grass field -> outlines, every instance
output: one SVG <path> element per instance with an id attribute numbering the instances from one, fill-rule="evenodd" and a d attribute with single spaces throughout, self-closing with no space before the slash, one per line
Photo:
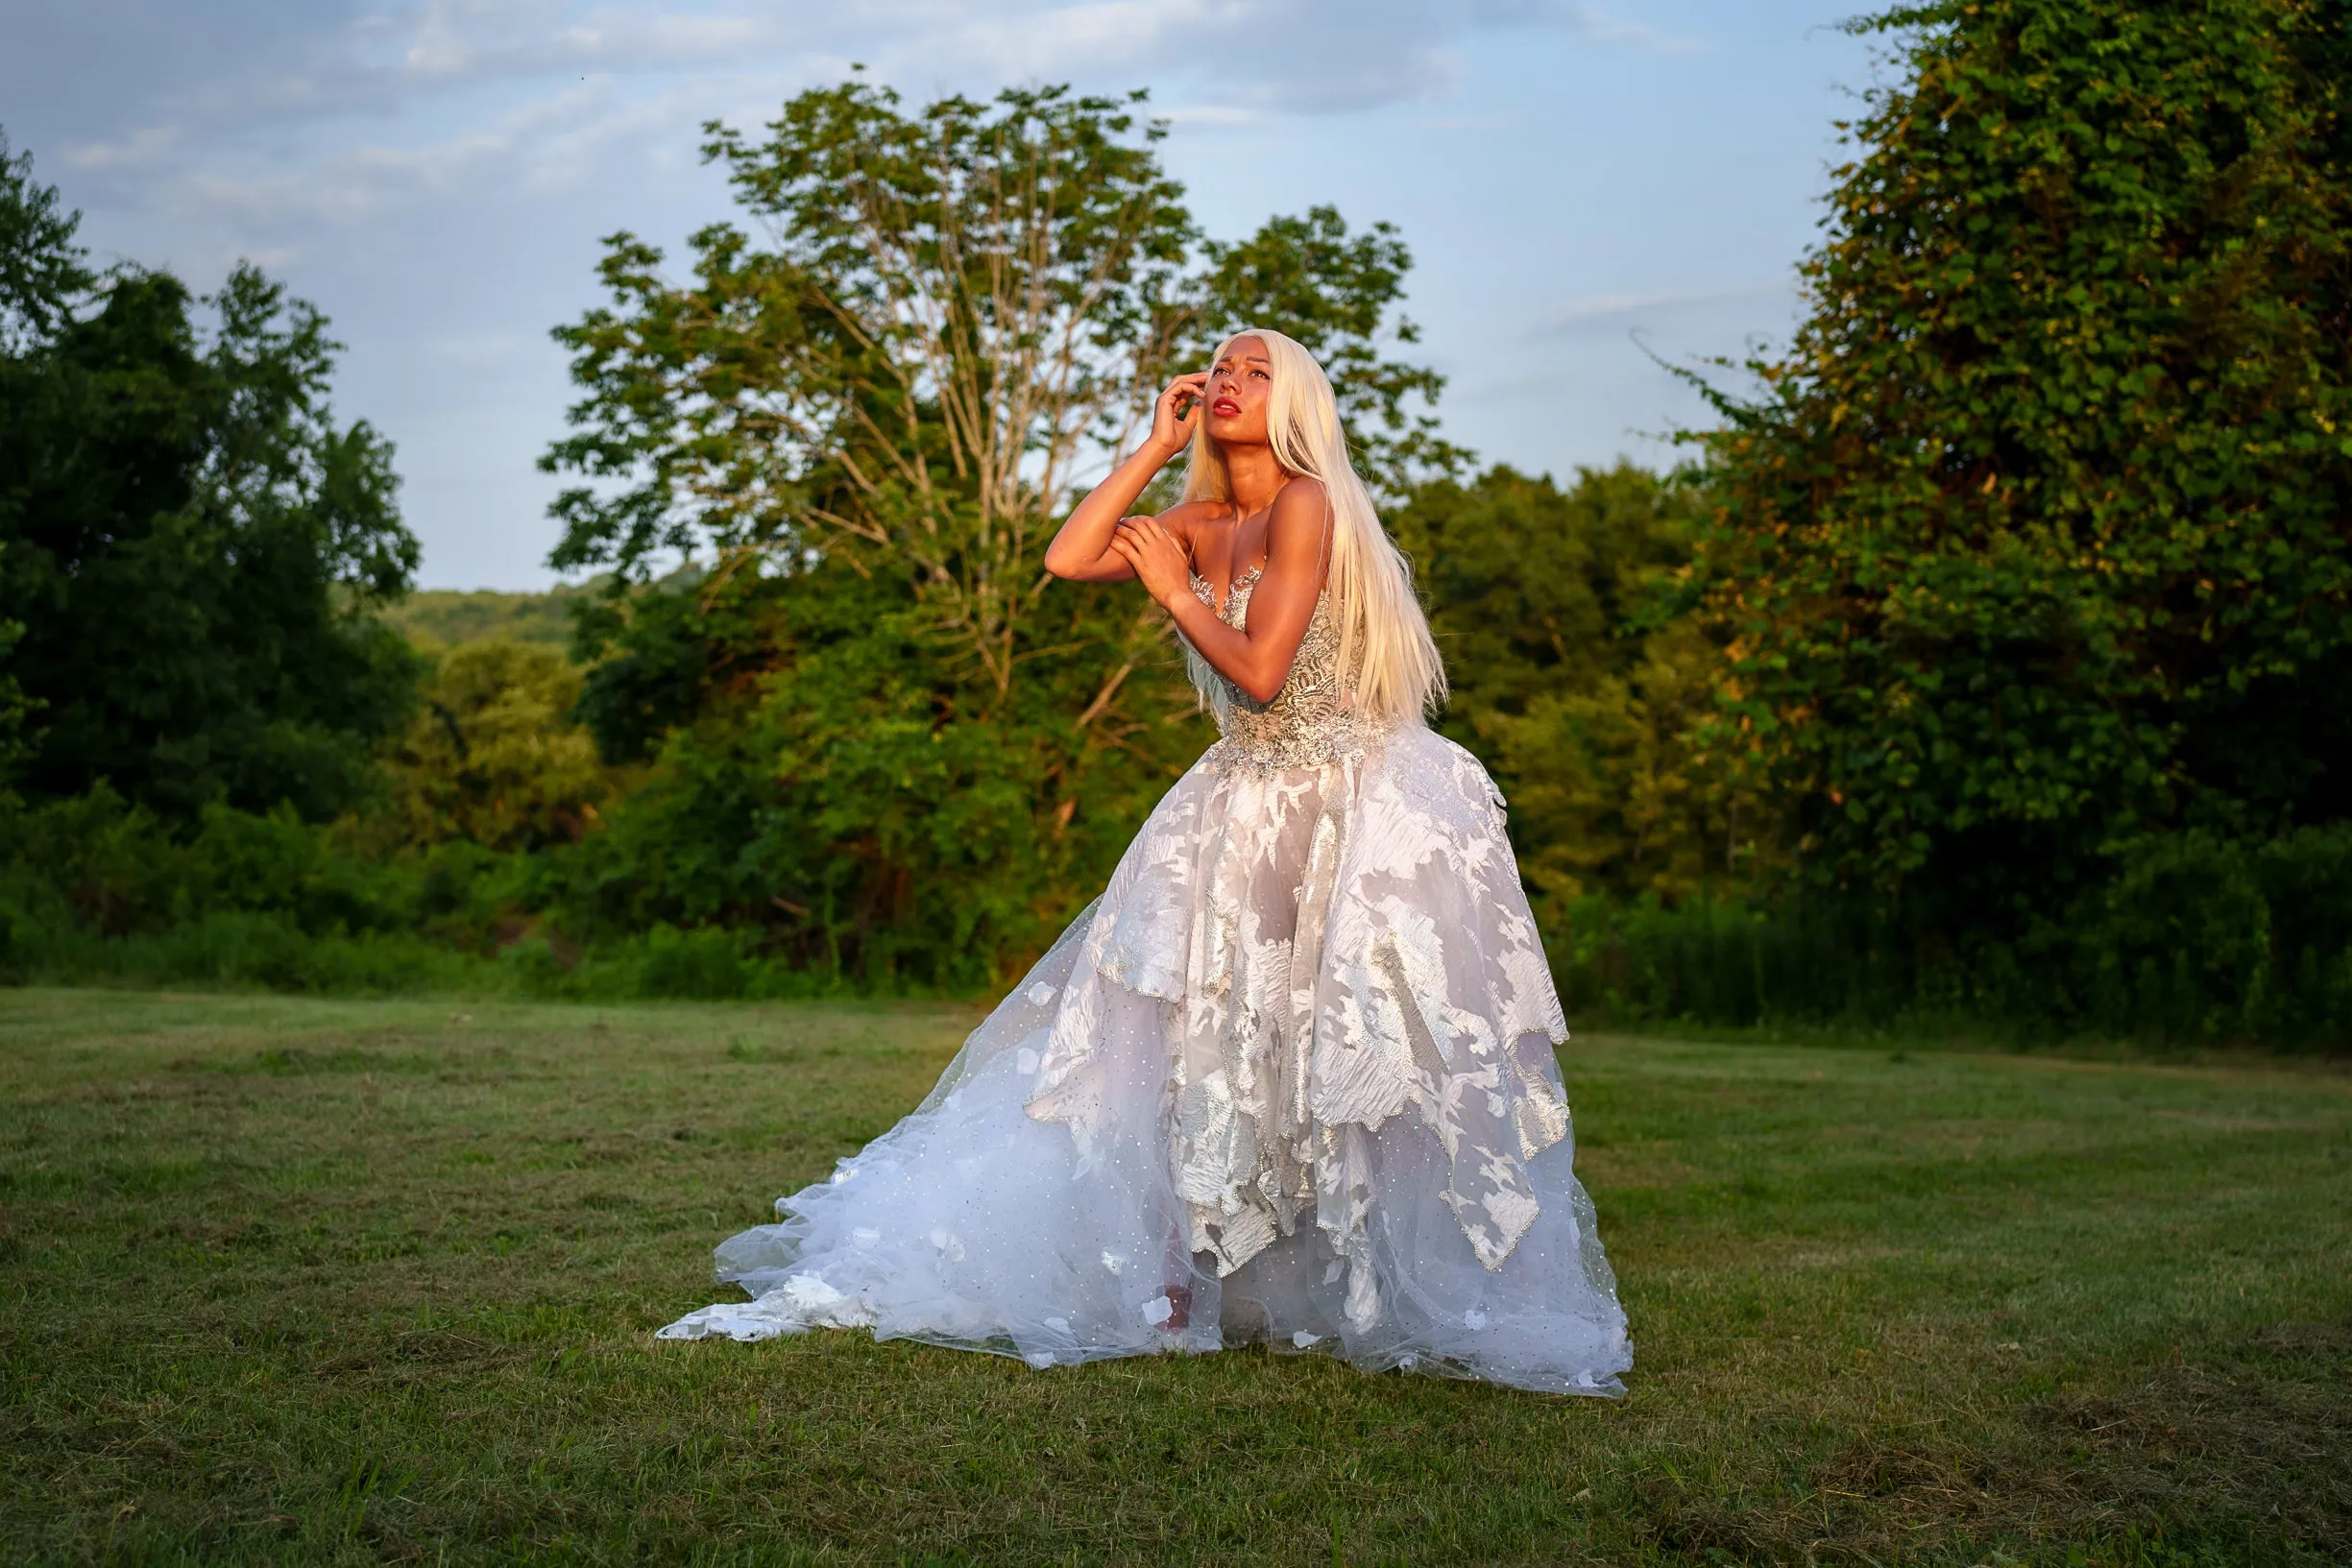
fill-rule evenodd
<path id="1" fill-rule="evenodd" d="M 1631 1316 L 1638 1362 L 1622 1403 L 1564 1400 L 1248 1351 L 1054 1369 L 834 1333 L 754 1345 L 656 1342 L 653 1327 L 711 1298 L 706 1249 L 912 1106 L 973 1018 L 944 1006 L 570 1007 L 0 991 L 0 1540 L 21 1560 L 437 1560 L 1495 1562 L 2311 1563 L 2352 1561 L 2352 1075 L 2324 1069 L 1587 1039 L 1564 1053 L 1589 1183 Z"/>

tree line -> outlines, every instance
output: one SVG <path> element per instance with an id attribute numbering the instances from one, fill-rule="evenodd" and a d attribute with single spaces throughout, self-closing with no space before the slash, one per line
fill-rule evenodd
<path id="1" fill-rule="evenodd" d="M 2352 615 L 2352 31 L 2342 3 L 2218 0 L 2167 10 L 2000 0 L 1903 8 L 1873 19 L 1903 64 L 1849 130 L 1797 336 L 1774 357 L 1692 371 L 1720 414 L 1677 470 L 1583 470 L 1564 482 L 1479 465 L 1438 423 L 1443 379 L 1413 360 L 1403 237 L 1320 207 L 1225 242 L 1199 230 L 1142 103 L 1045 88 L 911 106 L 861 77 L 794 97 L 760 133 L 706 128 L 738 208 L 671 258 L 628 233 L 605 243 L 605 304 L 559 330 L 579 394 L 544 467 L 564 478 L 554 565 L 584 575 L 570 656 L 507 639 L 420 653 L 384 617 L 416 567 L 382 438 L 331 418 L 327 324 L 250 268 L 202 301 L 166 274 L 87 268 L 61 198 L 0 151 L 0 743 L 8 748 L 7 965 L 23 976 L 195 972 L 293 984 L 500 983 L 551 992 L 985 991 L 1016 974 L 1097 888 L 1151 804 L 1207 740 L 1163 617 L 1129 591 L 1048 581 L 1037 558 L 1092 466 L 1135 435 L 1155 388 L 1237 324 L 1279 326 L 1321 356 L 1446 653 L 1455 697 L 1436 720 L 1495 773 L 1548 945 L 1581 1013 L 1728 1022 L 1951 1017 L 2019 1029 L 2340 1043 L 2352 1015 L 2352 838 L 2344 794 Z"/>

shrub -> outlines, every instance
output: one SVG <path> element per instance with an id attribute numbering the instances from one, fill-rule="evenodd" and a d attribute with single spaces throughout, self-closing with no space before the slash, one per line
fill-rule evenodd
<path id="1" fill-rule="evenodd" d="M 1554 963 L 1571 1010 L 1585 1021 L 1623 1023 L 1918 1025 L 1961 1022 L 2025 1040 L 2084 1035 L 2172 1045 L 2258 1045 L 2340 1051 L 2352 1045 L 2352 825 L 2334 825 L 2247 845 L 2196 833 L 2148 839 L 2117 856 L 2111 875 L 2015 943 L 1985 941 L 1955 948 L 1896 908 L 1810 897 L 1774 906 L 1693 900 L 1679 906 L 1591 899 L 1570 905 Z"/>

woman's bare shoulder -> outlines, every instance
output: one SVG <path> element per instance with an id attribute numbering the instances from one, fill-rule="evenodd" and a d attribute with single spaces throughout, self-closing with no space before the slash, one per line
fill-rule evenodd
<path id="1" fill-rule="evenodd" d="M 1156 519 L 1165 529 L 1189 543 L 1200 529 L 1229 522 L 1233 519 L 1234 508 L 1228 503 L 1205 500 L 1183 501 L 1157 516 Z"/>
<path id="2" fill-rule="evenodd" d="M 1273 504 L 1275 509 L 1287 508 L 1294 510 L 1320 510 L 1324 503 L 1326 494 L 1324 485 L 1320 479 L 1307 475 L 1295 475 L 1284 482 Z"/>
<path id="3" fill-rule="evenodd" d="M 1328 516 L 1326 491 L 1321 481 L 1309 476 L 1297 476 L 1288 480 L 1274 497 L 1269 512 L 1269 533 L 1302 532 L 1319 539 Z"/>

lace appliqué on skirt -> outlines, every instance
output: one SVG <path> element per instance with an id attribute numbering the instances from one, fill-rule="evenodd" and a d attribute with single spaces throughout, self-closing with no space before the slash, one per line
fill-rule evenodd
<path id="1" fill-rule="evenodd" d="M 1553 1051 L 1565 1027 L 1502 832 L 1498 800 L 1475 760 L 1428 731 L 1411 726 L 1371 751 L 1318 769 L 1195 768 L 1139 839 L 1102 902 L 1040 1057 L 1030 1115 L 1068 1125 L 1082 1151 L 1100 1133 L 1101 1099 L 1090 1083 L 1104 985 L 1137 991 L 1166 1002 L 1176 1192 L 1188 1208 L 1190 1242 L 1228 1276 L 1305 1220 L 1321 1228 L 1355 1276 L 1358 1310 L 1376 1314 L 1360 1146 L 1347 1135 L 1409 1116 L 1432 1132 L 1444 1160 L 1443 1198 L 1480 1266 L 1499 1269 L 1542 1209 L 1527 1166 L 1570 1131 Z"/>
<path id="2" fill-rule="evenodd" d="M 1218 677 L 1220 740 L 1194 770 L 1200 800 L 1178 785 L 1115 876 L 1043 1056 L 1030 1115 L 1069 1125 L 1084 1148 L 1096 1111 L 1083 1075 L 1097 1033 L 1086 997 L 1088 972 L 1170 1002 L 1176 1193 L 1190 1210 L 1189 1243 L 1229 1276 L 1310 1216 L 1347 1267 L 1351 1317 L 1379 1312 L 1366 1226 L 1369 1181 L 1350 1133 L 1410 1113 L 1435 1134 L 1447 1167 L 1443 1196 L 1482 1266 L 1498 1269 L 1541 1211 L 1526 1164 L 1568 1134 L 1568 1113 L 1551 1051 L 1567 1034 L 1503 829 L 1500 794 L 1473 758 L 1417 725 L 1385 732 L 1357 716 L 1341 669 L 1328 591 L 1321 594 L 1284 688 L 1262 705 Z M 1242 628 L 1260 567 L 1235 581 L 1219 615 Z M 1212 587 L 1195 573 L 1194 593 L 1216 610 Z"/>

